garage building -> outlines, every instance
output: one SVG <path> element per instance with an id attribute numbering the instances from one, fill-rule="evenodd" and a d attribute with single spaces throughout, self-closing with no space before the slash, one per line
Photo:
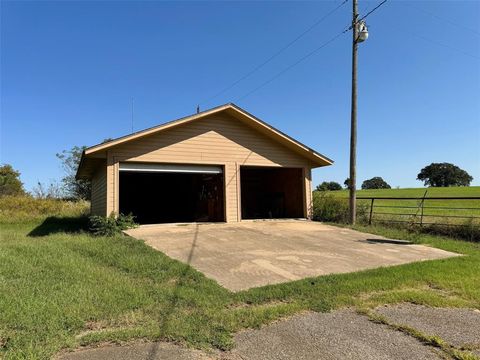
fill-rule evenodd
<path id="1" fill-rule="evenodd" d="M 309 218 L 311 214 L 311 169 L 332 164 L 331 160 L 288 136 L 233 104 L 227 104 L 215 108 L 87 148 L 83 153 L 77 174 L 77 179 L 90 179 L 92 183 L 91 213 L 104 216 L 114 213 L 133 214 L 140 224 L 188 222 L 236 222 L 245 219 L 290 218 Z"/>

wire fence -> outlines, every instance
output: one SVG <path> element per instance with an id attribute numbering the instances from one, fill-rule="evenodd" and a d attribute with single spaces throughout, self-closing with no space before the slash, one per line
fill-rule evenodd
<path id="1" fill-rule="evenodd" d="M 419 225 L 462 226 L 469 225 L 473 223 L 480 224 L 480 197 L 425 197 L 356 197 L 360 201 L 367 202 L 369 207 L 368 223 L 371 224 L 376 221 L 381 222 L 406 223 Z"/>

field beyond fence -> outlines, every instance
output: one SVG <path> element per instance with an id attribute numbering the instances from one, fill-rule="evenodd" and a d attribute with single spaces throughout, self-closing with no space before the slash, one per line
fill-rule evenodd
<path id="1" fill-rule="evenodd" d="M 368 216 L 368 223 L 371 224 L 376 221 L 416 224 L 421 226 L 426 225 L 447 225 L 460 226 L 470 223 L 480 223 L 480 197 L 426 197 L 397 198 L 393 197 L 358 197 L 358 202 L 367 202 L 369 211 Z"/>
<path id="2" fill-rule="evenodd" d="M 464 233 L 466 227 L 480 229 L 480 187 L 453 187 L 451 188 L 432 188 L 361 190 L 357 192 L 357 211 L 360 221 L 371 225 L 376 223 L 393 224 L 429 229 L 434 228 L 443 228 L 442 233 L 446 232 L 451 235 L 457 233 Z M 340 201 L 344 204 L 337 204 L 336 208 L 348 211 L 348 190 L 328 192 L 328 196 Z M 325 194 L 316 191 L 316 207 L 322 207 L 326 202 L 333 201 L 325 199 Z M 346 214 L 335 219 L 319 219 L 325 221 L 347 222 L 348 218 Z"/>

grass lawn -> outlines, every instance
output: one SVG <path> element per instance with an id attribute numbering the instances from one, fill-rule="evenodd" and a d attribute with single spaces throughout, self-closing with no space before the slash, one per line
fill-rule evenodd
<path id="1" fill-rule="evenodd" d="M 72 349 L 82 345 L 93 345 L 107 341 L 118 342 L 141 338 L 173 341 L 200 348 L 229 349 L 232 345 L 232 334 L 242 328 L 256 327 L 274 320 L 304 310 L 326 311 L 345 306 L 371 307 L 380 304 L 407 301 L 426 305 L 480 308 L 480 244 L 380 228 L 357 228 L 391 237 L 408 238 L 417 242 L 464 254 L 460 257 L 364 271 L 356 273 L 325 276 L 254 289 L 234 294 L 229 292 L 190 267 L 172 259 L 136 240 L 121 236 L 113 238 L 94 237 L 86 233 L 74 232 L 75 220 L 58 218 L 43 226 L 41 220 L 25 222 L 5 222 L 1 224 L 0 255 L 0 358 L 13 359 L 46 359 L 63 349 Z"/>
<path id="2" fill-rule="evenodd" d="M 480 200 L 426 200 L 424 204 L 424 222 L 456 223 L 460 222 L 463 223 L 468 220 L 464 218 L 442 218 L 428 217 L 428 215 L 457 216 L 474 216 L 479 218 L 472 220 L 476 223 L 480 224 Z M 435 188 L 422 188 L 390 189 L 360 190 L 356 193 L 358 197 L 418 197 L 422 198 L 427 190 L 427 197 L 480 197 L 480 186 L 473 187 L 457 187 Z M 400 218 L 398 214 L 420 215 L 418 208 L 419 200 L 374 200 L 374 213 L 382 212 L 395 214 L 394 216 L 382 214 L 378 214 L 374 219 L 387 218 L 402 220 L 406 220 L 410 215 L 405 215 Z M 343 190 L 329 192 L 336 197 L 348 198 L 348 190 Z M 370 200 L 359 200 L 360 204 L 362 201 L 366 206 L 370 206 Z M 454 210 L 445 208 L 467 208 L 463 210 Z M 408 208 L 399 207 L 395 208 L 383 206 L 404 206 Z"/>

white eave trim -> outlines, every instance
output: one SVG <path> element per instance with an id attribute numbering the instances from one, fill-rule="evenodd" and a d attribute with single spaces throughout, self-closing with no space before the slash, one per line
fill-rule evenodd
<path id="1" fill-rule="evenodd" d="M 168 164 L 163 164 L 127 163 L 119 163 L 119 171 L 138 172 L 147 172 L 170 173 L 192 173 L 215 174 L 219 174 L 223 172 L 222 166 L 208 165 Z"/>

